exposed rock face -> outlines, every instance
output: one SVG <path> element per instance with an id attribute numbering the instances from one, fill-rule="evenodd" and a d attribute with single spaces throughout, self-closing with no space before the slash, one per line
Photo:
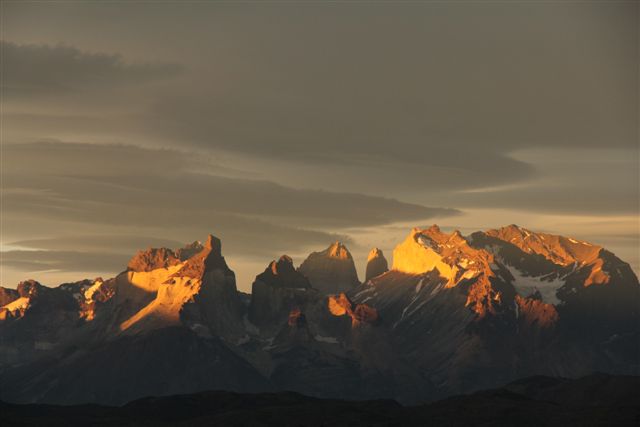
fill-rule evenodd
<path id="1" fill-rule="evenodd" d="M 6 289 L 2 288 L 2 296 L 8 301 L 0 307 L 0 320 L 23 317 L 26 311 L 32 304 L 32 300 L 34 301 L 41 292 L 47 292 L 49 288 L 45 288 L 37 282 L 33 280 L 29 280 L 19 283 L 16 290 Z"/>
<path id="2" fill-rule="evenodd" d="M 558 266 L 587 265 L 590 269 L 589 275 L 583 284 L 587 286 L 594 284 L 607 284 L 611 277 L 603 270 L 604 262 L 601 256 L 603 247 L 586 242 L 566 237 L 544 233 L 535 233 L 513 224 L 499 229 L 488 230 L 484 235 L 504 241 L 516 246 L 524 252 L 530 254 L 538 254 Z"/>
<path id="3" fill-rule="evenodd" d="M 558 313 L 555 307 L 551 304 L 547 304 L 541 301 L 540 299 L 533 297 L 524 298 L 518 295 L 516 297 L 516 303 L 518 307 L 518 314 L 527 327 L 538 326 L 541 328 L 548 328 L 554 326 L 559 319 Z"/>
<path id="4" fill-rule="evenodd" d="M 202 252 L 205 247 L 200 242 L 196 241 L 174 251 L 168 248 L 149 248 L 143 251 L 139 251 L 128 263 L 127 270 L 137 272 L 149 272 L 154 270 L 176 266 Z M 219 240 L 215 243 L 216 238 L 210 235 L 209 238 L 214 240 L 206 242 L 209 245 L 216 245 L 220 246 Z M 220 252 L 220 247 L 217 251 Z"/>
<path id="5" fill-rule="evenodd" d="M 272 261 L 262 274 L 257 275 L 252 287 L 252 295 L 249 310 L 249 319 L 254 325 L 258 325 L 263 332 L 268 333 L 281 327 L 291 312 L 305 310 L 310 303 L 314 303 L 318 297 L 316 289 L 312 289 L 308 279 L 301 273 L 295 269 L 291 258 L 284 254 L 278 261 Z"/>
<path id="6" fill-rule="evenodd" d="M 333 294 L 347 291 L 352 289 L 359 284 L 357 273 L 353 259 L 347 248 L 339 242 L 335 242 L 325 250 L 320 252 L 314 252 L 299 266 L 299 271 L 308 278 L 312 286 L 317 289 L 323 294 Z"/>
<path id="7" fill-rule="evenodd" d="M 130 334 L 136 334 L 142 331 L 167 327 L 185 323 L 198 332 L 207 336 L 216 335 L 226 338 L 234 338 L 242 335 L 241 319 L 243 309 L 236 289 L 234 273 L 229 269 L 221 253 L 221 241 L 210 234 L 201 250 L 179 264 L 170 263 L 165 267 L 163 263 L 157 268 L 150 271 L 150 280 L 143 280 L 149 289 L 149 284 L 153 283 L 150 289 L 156 288 L 155 297 L 145 306 L 120 324 L 120 329 Z M 182 255 L 188 254 L 199 246 L 195 244 L 181 252 Z M 134 276 L 128 280 L 133 283 Z"/>
<path id="8" fill-rule="evenodd" d="M 406 274 L 417 275 L 435 271 L 444 282 L 446 289 L 462 285 L 468 288 L 465 306 L 469 307 L 477 313 L 480 318 L 490 314 L 496 314 L 503 305 L 503 292 L 509 292 L 509 288 L 504 286 L 496 277 L 494 267 L 498 270 L 493 256 L 490 252 L 471 247 L 458 231 L 448 234 L 443 232 L 435 225 L 425 230 L 413 229 L 405 241 L 395 248 L 393 269 Z"/>
<path id="9" fill-rule="evenodd" d="M 18 298 L 0 308 L 0 319 L 24 317 L 27 311 L 38 313 L 49 310 L 72 310 L 77 307 L 66 293 L 60 292 L 60 288 L 49 288 L 42 285 L 38 282 L 34 280 L 27 280 L 18 284 L 17 289 Z"/>
<path id="10" fill-rule="evenodd" d="M 597 258 L 602 247 L 574 239 L 566 237 L 544 233 L 536 233 L 514 224 L 498 229 L 493 229 L 487 230 L 484 234 L 489 237 L 493 237 L 516 246 L 526 253 L 538 254 L 551 261 L 555 264 L 566 266 L 578 262 L 586 263 Z"/>
<path id="11" fill-rule="evenodd" d="M 367 262 L 365 278 L 365 282 L 388 271 L 388 264 L 386 259 L 383 254 L 382 250 L 377 248 L 373 248 L 368 255 Z"/>
<path id="12" fill-rule="evenodd" d="M 274 287 L 283 288 L 290 288 L 307 289 L 311 287 L 308 279 L 301 273 L 295 269 L 291 258 L 286 255 L 282 255 L 278 261 L 272 261 L 264 272 L 256 277 L 256 280 L 270 285 Z"/>
<path id="13" fill-rule="evenodd" d="M 431 244 L 432 241 L 439 241 L 444 240 L 444 236 L 436 225 L 427 230 L 422 230 L 414 228 L 405 241 L 395 248 L 393 254 L 393 269 L 408 274 L 421 274 L 437 268 L 441 275 L 448 278 L 452 275 L 452 269 L 450 265 L 444 262 L 441 255 L 435 251 Z"/>
<path id="14" fill-rule="evenodd" d="M 228 267 L 221 253 L 221 244 L 220 240 L 212 235 L 209 235 L 206 242 L 201 250 L 186 260 L 182 268 L 172 275 L 172 277 L 181 277 L 202 278 L 208 272 L 216 270 L 227 272 L 231 271 Z"/>
<path id="15" fill-rule="evenodd" d="M 150 248 L 144 251 L 139 251 L 130 261 L 127 267 L 128 270 L 138 272 L 147 272 L 162 268 L 167 268 L 175 265 L 180 264 L 180 260 L 171 249 L 163 248 Z"/>
<path id="16" fill-rule="evenodd" d="M 306 325 L 306 318 L 304 314 L 299 309 L 295 309 L 290 312 L 288 319 L 288 322 L 287 322 L 289 326 L 302 327 L 300 326 Z"/>
<path id="17" fill-rule="evenodd" d="M 181 260 L 179 261 L 184 261 L 192 257 L 204 249 L 204 245 L 199 241 L 195 241 L 192 243 L 188 244 L 182 248 L 180 248 L 175 251 L 175 255 Z"/>
<path id="18" fill-rule="evenodd" d="M 352 320 L 352 325 L 355 326 L 363 322 L 370 323 L 374 323 L 378 318 L 377 310 L 364 304 L 360 304 L 354 305 L 344 293 L 342 293 L 338 296 L 330 296 L 328 299 L 328 308 L 331 314 L 335 316 L 341 316 L 348 315 Z"/>
<path id="19" fill-rule="evenodd" d="M 33 280 L 29 280 L 20 283 L 17 287 L 18 298 L 0 308 L 0 334 L 3 338 L 0 343 L 0 365 L 11 365 L 15 363 L 28 363 L 48 352 L 65 346 L 72 342 L 74 346 L 79 344 L 77 333 L 86 320 L 83 316 L 83 306 L 84 294 L 71 292 L 65 285 L 55 288 L 46 287 Z M 76 289 L 81 289 L 79 284 Z"/>
<path id="20" fill-rule="evenodd" d="M 29 297 L 20 297 L 5 305 L 0 308 L 0 320 L 4 320 L 12 318 L 18 318 L 23 316 L 26 310 L 29 306 Z"/>
<path id="21" fill-rule="evenodd" d="M 78 304 L 80 318 L 90 321 L 95 319 L 97 309 L 99 304 L 104 303 L 111 299 L 115 293 L 112 282 L 104 281 L 101 277 L 94 280 L 90 280 L 86 279 L 80 282 L 66 283 L 60 285 L 59 288 L 72 294 Z"/>
<path id="22" fill-rule="evenodd" d="M 244 309 L 237 290 L 234 272 L 228 267 L 224 258 L 221 253 L 221 241 L 210 234 L 202 250 L 187 260 L 184 267 L 172 276 L 179 282 L 186 279 L 189 287 L 190 277 L 200 278 L 200 286 L 195 286 L 197 290 L 184 306 L 180 314 L 181 320 L 193 327 L 204 325 L 208 328 L 207 332 L 227 339 L 236 339 L 244 334 L 244 327 L 242 321 Z"/>
<path id="23" fill-rule="evenodd" d="M 48 289 L 40 284 L 40 283 L 34 280 L 25 280 L 27 281 L 20 282 L 17 287 L 17 291 L 20 297 L 36 297 L 42 293 L 47 293 Z"/>
<path id="24" fill-rule="evenodd" d="M 16 289 L 5 288 L 1 286 L 0 287 L 0 307 L 4 306 L 14 301 L 19 298 L 19 294 Z"/>
<path id="25" fill-rule="evenodd" d="M 313 342 L 314 340 L 308 326 L 308 323 L 305 314 L 299 309 L 293 309 L 289 314 L 288 319 L 284 326 L 280 329 L 273 342 L 278 352 L 285 351 L 293 347 L 300 346 L 306 346 Z"/>
<path id="26" fill-rule="evenodd" d="M 537 291 L 544 302 L 558 305 L 564 302 L 563 310 L 573 307 L 592 305 L 592 316 L 601 310 L 612 311 L 629 308 L 631 303 L 637 302 L 636 295 L 638 281 L 630 266 L 599 246 L 583 241 L 545 233 L 536 233 L 514 225 L 510 225 L 497 230 L 490 230 L 484 233 L 478 232 L 469 236 L 474 247 L 485 250 L 491 250 L 502 268 L 500 276 L 513 284 L 517 293 L 525 297 Z M 603 286 L 609 289 L 603 291 Z"/>

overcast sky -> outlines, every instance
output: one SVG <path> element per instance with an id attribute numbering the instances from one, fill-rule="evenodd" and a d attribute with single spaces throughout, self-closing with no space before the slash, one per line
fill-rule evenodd
<path id="1" fill-rule="evenodd" d="M 602 244 L 639 270 L 640 258 L 638 103 L 639 2 L 279 2 L 2 2 L 2 285 L 13 287 L 22 279 L 33 278 L 49 285 L 120 272 L 136 249 L 152 246 L 179 246 L 212 233 L 220 237 L 228 264 L 236 271 L 239 289 L 246 290 L 271 259 L 288 252 L 298 265 L 308 253 L 341 239 L 352 250 L 362 276 L 366 254 L 373 245 L 381 247 L 390 260 L 391 250 L 413 227 L 437 223 L 464 233 L 514 223 L 536 230 L 559 233 Z"/>

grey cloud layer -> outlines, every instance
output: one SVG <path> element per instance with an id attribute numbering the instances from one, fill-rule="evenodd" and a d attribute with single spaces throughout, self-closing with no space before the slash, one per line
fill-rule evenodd
<path id="1" fill-rule="evenodd" d="M 74 47 L 66 45 L 53 46 L 45 44 L 18 44 L 0 40 L 0 47 L 3 58 L 3 95 L 10 97 L 27 95 L 38 96 L 98 88 L 108 89 L 121 85 L 139 84 L 153 79 L 174 76 L 182 70 L 178 64 L 164 63 L 142 63 L 136 64 L 126 63 L 121 56 L 101 53 L 84 52 Z"/>
<path id="2" fill-rule="evenodd" d="M 184 241 L 202 237 L 211 232 L 224 239 L 226 253 L 246 256 L 267 257 L 280 252 L 298 251 L 315 245 L 323 245 L 333 240 L 351 241 L 348 236 L 325 231 L 360 225 L 374 226 L 388 223 L 454 215 L 458 211 L 441 208 L 431 208 L 379 197 L 314 190 L 293 189 L 265 181 L 250 180 L 213 175 L 216 171 L 216 164 L 194 153 L 123 146 L 49 142 L 3 146 L 4 164 L 3 178 L 5 229 L 15 236 L 27 236 L 33 233 L 34 225 L 44 221 L 58 232 L 55 239 L 24 238 L 15 245 L 60 251 L 59 257 L 51 261 L 63 269 L 70 264 L 62 262 L 71 256 L 70 250 L 109 253 L 109 248 L 119 248 L 119 254 L 130 255 L 137 244 L 144 246 L 151 244 L 142 238 L 121 239 L 85 238 L 72 239 L 74 224 L 89 224 L 95 233 L 105 233 L 124 228 L 175 241 Z M 28 263 L 35 262 L 34 253 L 12 252 L 2 260 L 15 266 L 21 256 Z M 104 269 L 113 267 L 113 257 L 106 257 Z"/>
<path id="3" fill-rule="evenodd" d="M 40 249 L 50 251 L 54 250 L 88 252 L 105 252 L 116 249 L 126 254 L 130 254 L 143 248 L 150 247 L 160 247 L 177 248 L 183 246 L 184 242 L 148 236 L 120 235 L 71 235 L 53 239 L 53 238 L 21 240 L 7 243 L 10 246 L 35 249 Z"/>
<path id="4" fill-rule="evenodd" d="M 456 192 L 437 198 L 439 203 L 452 203 L 456 206 L 465 207 L 509 208 L 516 206 L 524 210 L 543 213 L 597 215 L 615 214 L 620 215 L 638 215 L 640 207 L 638 198 L 640 194 L 640 157 L 637 149 L 583 149 L 578 151 L 563 149 L 533 149 L 519 154 L 520 158 L 537 165 L 541 176 L 521 188 L 517 186 L 491 191 L 469 192 Z"/>
<path id="5" fill-rule="evenodd" d="M 130 256 L 122 254 L 118 254 L 98 252 L 56 251 L 28 250 L 27 251 L 14 250 L 2 252 L 2 265 L 26 271 L 37 272 L 52 270 L 75 272 L 82 271 L 104 272 L 105 271 L 120 271 L 124 269 Z M 4 285 L 15 285 L 14 283 Z M 84 278 L 78 278 L 79 281 Z"/>
<path id="6" fill-rule="evenodd" d="M 17 58 L 68 65 L 70 78 L 64 84 L 82 87 L 86 79 L 74 79 L 74 64 L 92 64 L 78 68 L 91 77 L 94 63 L 108 64 L 95 78 L 113 74 L 112 83 L 131 88 L 115 97 L 107 91 L 98 96 L 57 99 L 56 106 L 29 114 L 6 103 L 7 134 L 21 139 L 55 137 L 68 140 L 113 141 L 234 153 L 238 157 L 262 160 L 256 172 L 271 181 L 289 183 L 293 174 L 297 186 L 398 197 L 428 205 L 439 192 L 528 182 L 545 176 L 544 167 L 514 158 L 512 152 L 531 147 L 573 147 L 579 149 L 605 147 L 638 151 L 637 4 L 269 4 L 269 5 L 198 4 L 187 8 L 175 4 L 130 5 L 123 9 L 106 5 L 11 6 L 7 10 L 7 37 L 14 37 Z M 33 40 L 23 30 L 35 22 L 42 40 L 82 43 L 83 50 L 18 44 L 21 39 Z M 517 208 L 523 205 L 520 196 L 527 192 L 499 194 L 501 206 Z M 619 196 L 633 194 L 634 188 L 614 177 L 604 177 L 602 186 L 624 188 Z M 162 84 L 140 87 L 126 85 L 133 77 L 145 76 L 145 81 L 160 77 Z M 581 212 L 586 207 L 577 201 L 563 200 L 562 211 Z M 522 196 L 533 204 L 542 203 L 545 189 Z M 123 58 L 149 58 L 140 62 L 97 53 L 109 46 L 109 51 L 123 52 Z M 24 74 L 35 85 L 47 81 L 47 76 Z M 94 25 L 84 30 L 82 40 L 76 24 L 81 19 Z M 602 204 L 602 211 L 618 212 L 618 203 Z M 181 31 L 167 38 L 165 30 L 180 23 Z M 113 110 L 100 115 L 106 102 Z M 181 72 L 177 75 L 175 63 L 181 64 Z"/>
<path id="7" fill-rule="evenodd" d="M 57 206 L 73 219 L 93 218 L 108 222 L 126 222 L 128 216 L 132 216 L 133 224 L 143 220 L 146 224 L 161 225 L 171 216 L 187 213 L 191 222 L 211 223 L 206 217 L 215 213 L 268 218 L 280 218 L 283 223 L 299 222 L 302 218 L 308 225 L 343 227 L 359 225 L 374 225 L 456 214 L 455 210 L 420 206 L 391 199 L 358 194 L 294 189 L 264 181 L 248 180 L 215 175 L 215 166 L 190 157 L 196 153 L 181 153 L 168 150 L 147 150 L 134 147 L 45 142 L 32 144 L 8 145 L 3 149 L 8 165 L 4 176 L 7 195 L 13 202 L 8 209 L 20 209 L 20 201 L 26 204 L 33 200 L 48 197 L 52 208 Z M 31 172 L 24 175 L 24 166 L 30 166 Z M 43 192 L 37 195 L 24 189 Z M 116 212 L 125 207 L 126 211 Z"/>

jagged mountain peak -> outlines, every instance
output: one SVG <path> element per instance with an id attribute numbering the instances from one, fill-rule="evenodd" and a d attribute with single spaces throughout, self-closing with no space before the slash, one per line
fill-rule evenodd
<path id="1" fill-rule="evenodd" d="M 366 268 L 365 281 L 368 281 L 372 278 L 380 275 L 388 271 L 388 263 L 381 249 L 374 247 L 369 253 L 367 259 L 367 264 Z"/>
<path id="2" fill-rule="evenodd" d="M 475 241 L 481 241 L 486 248 L 500 248 L 501 256 L 507 264 L 517 267 L 524 259 L 529 265 L 524 269 L 554 269 L 550 267 L 545 267 L 533 257 L 538 257 L 547 261 L 558 268 L 566 269 L 565 275 L 573 271 L 586 272 L 586 278 L 579 279 L 582 286 L 586 286 L 610 283 L 612 275 L 628 277 L 628 280 L 633 281 L 631 277 L 635 277 L 629 266 L 599 245 L 569 237 L 547 233 L 534 232 L 514 225 L 475 233 L 470 237 Z M 514 253 L 513 247 L 517 249 Z"/>
<path id="3" fill-rule="evenodd" d="M 346 246 L 340 241 L 336 241 L 329 246 L 324 252 L 326 252 L 326 255 L 332 258 L 341 259 L 341 260 L 352 259 L 352 257 Z"/>
<path id="4" fill-rule="evenodd" d="M 484 232 L 485 235 L 496 238 L 505 242 L 515 245 L 525 252 L 538 254 L 543 256 L 553 262 L 562 265 L 569 265 L 575 263 L 585 263 L 590 262 L 597 258 L 602 247 L 588 242 L 568 237 L 546 233 L 537 233 L 512 224 L 508 226 L 497 229 L 491 229 Z"/>
<path id="5" fill-rule="evenodd" d="M 120 330 L 132 335 L 147 331 L 184 323 L 203 335 L 215 333 L 228 338 L 241 332 L 238 325 L 241 309 L 233 272 L 229 269 L 221 252 L 221 241 L 213 235 L 209 235 L 204 244 L 194 243 L 183 248 L 184 253 L 199 251 L 169 268 L 160 268 L 144 273 L 131 272 L 125 277 L 119 276 L 121 289 L 143 288 L 154 296 L 150 302 L 120 324 Z"/>
<path id="6" fill-rule="evenodd" d="M 420 241 L 424 245 L 428 245 L 432 246 L 432 249 L 437 250 L 437 247 L 441 247 L 446 244 L 453 245 L 463 245 L 467 243 L 465 238 L 462 235 L 459 230 L 454 230 L 453 232 L 449 233 L 442 232 L 439 226 L 435 224 L 426 229 L 422 229 L 414 228 L 411 233 L 416 240 Z"/>
<path id="7" fill-rule="evenodd" d="M 138 272 L 147 272 L 162 268 L 167 268 L 174 265 L 180 264 L 181 260 L 174 252 L 172 249 L 164 248 L 150 248 L 138 252 L 130 259 L 126 270 Z"/>
<path id="8" fill-rule="evenodd" d="M 180 248 L 175 251 L 176 256 L 182 261 L 186 260 L 204 249 L 204 245 L 198 240 L 195 241 L 184 246 L 185 247 Z"/>
<path id="9" fill-rule="evenodd" d="M 348 298 L 346 294 L 342 293 L 341 294 L 329 296 L 327 303 L 327 307 L 330 313 L 334 316 L 349 316 L 352 322 L 352 326 L 356 326 L 362 323 L 375 323 L 378 318 L 378 313 L 376 309 L 364 304 L 356 304 Z"/>
<path id="10" fill-rule="evenodd" d="M 261 326 L 262 331 L 270 331 L 274 329 L 279 329 L 291 310 L 298 310 L 306 304 L 307 299 L 313 298 L 316 294 L 312 288 L 309 279 L 299 271 L 295 269 L 291 257 L 283 255 L 276 261 L 271 261 L 263 273 L 257 275 L 252 285 L 251 299 L 248 312 L 248 317 L 250 321 Z"/>
<path id="11" fill-rule="evenodd" d="M 351 289 L 360 283 L 357 274 L 354 261 L 352 256 L 345 245 L 337 241 L 324 250 L 319 252 L 313 252 L 303 261 L 298 270 L 308 278 L 312 286 L 317 289 L 326 294 L 333 294 L 345 291 Z"/>
<path id="12" fill-rule="evenodd" d="M 394 248 L 393 257 L 393 269 L 399 271 L 410 274 L 422 274 L 437 268 L 441 276 L 451 281 L 455 279 L 459 270 L 483 270 L 490 274 L 490 266 L 493 261 L 492 255 L 484 250 L 471 247 L 463 236 L 457 230 L 449 234 L 442 232 L 436 224 L 426 229 L 414 228 L 403 242 Z"/>
<path id="13" fill-rule="evenodd" d="M 202 249 L 198 253 L 187 259 L 184 266 L 170 277 L 181 277 L 202 278 L 205 273 L 215 270 L 221 270 L 226 272 L 230 271 L 221 252 L 221 240 L 209 234 Z"/>
<path id="14" fill-rule="evenodd" d="M 0 307 L 4 306 L 14 301 L 20 297 L 19 293 L 15 289 L 5 288 L 1 286 L 0 287 Z"/>
<path id="15" fill-rule="evenodd" d="M 384 257 L 383 251 L 380 249 L 376 247 L 375 247 L 371 249 L 368 255 L 367 260 L 368 262 L 374 259 Z"/>
<path id="16" fill-rule="evenodd" d="M 293 259 L 287 255 L 282 255 L 277 261 L 273 260 L 270 264 L 270 269 L 274 275 L 279 275 L 288 274 L 295 271 L 293 263 Z"/>
<path id="17" fill-rule="evenodd" d="M 221 252 L 221 240 L 211 234 L 209 234 L 204 244 L 204 248 L 207 249 L 212 250 L 219 253 Z"/>
<path id="18" fill-rule="evenodd" d="M 35 295 L 45 287 L 38 282 L 38 281 L 31 279 L 20 282 L 17 286 L 17 290 L 18 294 L 22 297 L 30 297 Z"/>
<path id="19" fill-rule="evenodd" d="M 207 244 L 211 250 L 217 247 L 217 252 L 220 252 L 220 241 L 211 235 L 204 246 L 200 241 L 195 241 L 180 248 L 174 250 L 169 248 L 149 248 L 139 251 L 132 257 L 127 266 L 127 271 L 142 272 L 149 272 L 157 269 L 175 266 L 191 258 L 204 250 Z"/>
<path id="20" fill-rule="evenodd" d="M 263 273 L 256 276 L 256 280 L 271 286 L 294 288 L 308 288 L 311 286 L 308 279 L 301 273 L 295 269 L 292 258 L 287 255 L 283 255 L 276 261 L 271 261 Z"/>

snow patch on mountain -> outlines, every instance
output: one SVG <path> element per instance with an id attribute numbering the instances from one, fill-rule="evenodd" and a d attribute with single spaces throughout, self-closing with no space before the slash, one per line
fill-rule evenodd
<path id="1" fill-rule="evenodd" d="M 437 252 L 438 246 L 438 245 L 426 236 L 422 235 L 419 235 L 417 239 L 420 244 L 424 247 L 430 249 L 436 250 Z"/>
<path id="2" fill-rule="evenodd" d="M 556 279 L 547 280 L 543 277 L 536 277 L 528 276 L 516 268 L 505 264 L 505 266 L 510 272 L 514 278 L 513 285 L 519 295 L 526 297 L 538 291 L 542 297 L 542 300 L 547 303 L 558 305 L 561 301 L 558 299 L 557 294 L 558 289 L 565 285 L 565 282 L 560 279 L 554 278 Z"/>
<path id="3" fill-rule="evenodd" d="M 338 342 L 337 338 L 333 337 L 327 337 L 319 335 L 316 335 L 314 338 L 316 341 L 334 344 L 338 344 Z"/>

